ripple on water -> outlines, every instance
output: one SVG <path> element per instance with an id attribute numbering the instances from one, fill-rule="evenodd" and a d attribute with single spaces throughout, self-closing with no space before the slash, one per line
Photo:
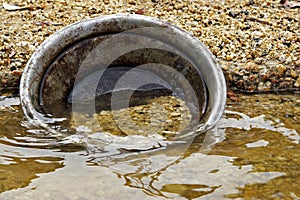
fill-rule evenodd
<path id="1" fill-rule="evenodd" d="M 264 199 L 269 198 L 296 199 L 300 197 L 299 190 L 300 177 L 299 118 L 300 114 L 299 95 L 261 95 L 259 96 L 239 96 L 239 102 L 228 102 L 227 110 L 224 116 L 213 130 L 196 138 L 190 143 L 166 144 L 157 149 L 138 151 L 132 148 L 124 148 L 118 143 L 105 143 L 96 135 L 81 134 L 71 135 L 67 133 L 56 135 L 38 127 L 27 127 L 20 108 L 15 97 L 11 101 L 7 98 L 1 102 L 0 119 L 0 199 L 55 199 L 78 198 L 87 199 L 112 198 L 131 198 L 145 199 L 170 198 L 195 199 L 203 197 L 207 199 L 238 198 L 249 198 Z M 98 145 L 98 149 L 93 148 Z"/>

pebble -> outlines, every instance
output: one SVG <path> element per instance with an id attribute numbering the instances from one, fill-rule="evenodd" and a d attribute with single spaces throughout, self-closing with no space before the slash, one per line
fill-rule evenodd
<path id="1" fill-rule="evenodd" d="M 186 129 L 191 122 L 192 118 L 190 110 L 187 106 L 184 101 L 173 96 L 163 96 L 150 100 L 147 104 L 111 111 L 107 110 L 103 110 L 99 113 L 94 114 L 92 118 L 87 115 L 79 113 L 73 113 L 70 125 L 71 129 L 76 129 L 79 127 L 86 127 L 90 130 L 93 130 L 89 134 L 101 131 L 104 132 L 108 132 L 117 136 L 140 135 L 148 136 L 154 134 L 159 134 L 165 137 L 174 137 L 177 133 Z M 163 108 L 157 106 L 161 104 Z M 130 116 L 127 115 L 129 111 Z"/>
<path id="2" fill-rule="evenodd" d="M 290 70 L 291 75 L 294 79 L 295 78 L 297 77 L 297 73 L 293 70 Z"/>
<path id="3" fill-rule="evenodd" d="M 23 64 L 20 62 L 15 62 L 16 66 L 21 67 Z"/>
<path id="4" fill-rule="evenodd" d="M 179 4 L 175 4 L 174 8 L 175 6 L 175 10 L 176 8 L 178 10 L 183 8 L 184 5 L 180 3 Z"/>
<path id="5" fill-rule="evenodd" d="M 294 85 L 296 87 L 300 87 L 300 76 L 299 76 Z"/>
<path id="6" fill-rule="evenodd" d="M 173 117 L 176 117 L 181 116 L 181 113 L 171 113 L 172 118 Z"/>
<path id="7" fill-rule="evenodd" d="M 276 67 L 278 72 L 279 76 L 282 76 L 285 72 L 287 69 L 284 65 L 279 65 Z"/>

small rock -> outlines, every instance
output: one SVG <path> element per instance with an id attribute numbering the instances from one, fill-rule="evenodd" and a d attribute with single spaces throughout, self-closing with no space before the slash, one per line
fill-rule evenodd
<path id="1" fill-rule="evenodd" d="M 166 6 L 166 11 L 168 11 L 169 12 L 173 10 L 173 6 L 168 6 L 167 8 Z"/>
<path id="2" fill-rule="evenodd" d="M 182 9 L 184 5 L 182 4 L 176 4 L 175 6 L 175 10 L 176 8 L 177 10 Z"/>
<path id="3" fill-rule="evenodd" d="M 296 68 L 297 67 L 300 67 L 300 60 L 297 60 L 295 63 Z"/>
<path id="4" fill-rule="evenodd" d="M 282 82 L 279 84 L 279 88 L 282 89 L 287 88 L 289 86 L 288 82 Z"/>
<path id="5" fill-rule="evenodd" d="M 17 46 L 26 47 L 29 45 L 29 42 L 25 41 L 22 41 L 18 43 Z"/>
<path id="6" fill-rule="evenodd" d="M 259 67 L 256 63 L 250 62 L 249 62 L 245 65 L 245 69 L 248 71 L 253 72 L 259 72 L 260 68 Z"/>
<path id="7" fill-rule="evenodd" d="M 22 65 L 22 63 L 20 62 L 15 62 L 17 67 L 21 67 Z"/>
<path id="8" fill-rule="evenodd" d="M 245 76 L 244 74 L 243 79 L 244 81 L 248 80 L 248 76 Z"/>
<path id="9" fill-rule="evenodd" d="M 222 63 L 221 68 L 222 66 L 222 70 L 227 71 L 228 71 L 229 67 L 228 65 L 223 65 Z"/>
<path id="10" fill-rule="evenodd" d="M 109 114 L 109 112 L 104 110 L 103 109 L 100 113 L 100 115 L 105 115 Z"/>
<path id="11" fill-rule="evenodd" d="M 232 61 L 233 59 L 233 55 L 231 54 L 227 54 L 226 57 L 227 62 L 228 61 Z"/>
<path id="12" fill-rule="evenodd" d="M 136 1 L 132 0 L 128 0 L 127 3 L 131 5 L 135 5 L 136 3 Z"/>
<path id="13" fill-rule="evenodd" d="M 172 113 L 171 116 L 173 117 L 177 117 L 181 116 L 181 113 Z"/>
<path id="14" fill-rule="evenodd" d="M 300 76 L 299 76 L 294 85 L 296 87 L 300 87 Z"/>
<path id="15" fill-rule="evenodd" d="M 293 78 L 296 78 L 297 77 L 297 73 L 293 70 L 291 70 L 290 73 Z"/>
<path id="16" fill-rule="evenodd" d="M 261 91 L 263 91 L 265 87 L 264 86 L 263 82 L 260 82 L 258 86 L 258 90 Z"/>
<path id="17" fill-rule="evenodd" d="M 232 11 L 231 10 L 228 14 L 230 17 L 235 18 L 238 16 L 238 13 L 236 13 Z"/>
<path id="18" fill-rule="evenodd" d="M 293 80 L 291 77 L 287 77 L 283 80 L 290 82 Z"/>
<path id="19" fill-rule="evenodd" d="M 287 70 L 286 66 L 280 64 L 280 66 L 279 64 L 276 68 L 278 72 L 279 76 L 282 76 L 285 72 Z"/>

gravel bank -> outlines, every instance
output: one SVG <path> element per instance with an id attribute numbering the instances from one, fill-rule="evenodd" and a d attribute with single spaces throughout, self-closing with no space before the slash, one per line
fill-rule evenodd
<path id="1" fill-rule="evenodd" d="M 23 6 L 22 10 L 9 11 L 5 7 L 0 8 L 0 88 L 17 86 L 24 67 L 34 50 L 49 36 L 61 28 L 77 21 L 109 14 L 124 13 L 141 14 L 156 17 L 170 22 L 190 32 L 206 44 L 219 61 L 226 76 L 229 88 L 237 91 L 248 92 L 281 91 L 300 91 L 300 8 L 289 9 L 285 7 L 278 1 L 239 0 L 207 1 L 201 0 L 177 1 L 143 0 L 138 1 L 128 0 L 106 0 L 99 2 L 93 0 L 87 1 L 50 1 L 31 0 L 21 1 L 5 2 L 11 5 Z"/>

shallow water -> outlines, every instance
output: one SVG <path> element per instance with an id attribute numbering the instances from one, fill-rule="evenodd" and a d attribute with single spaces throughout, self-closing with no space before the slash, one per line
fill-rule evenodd
<path id="1" fill-rule="evenodd" d="M 300 96 L 296 94 L 292 95 L 274 95 L 268 94 L 248 96 L 238 95 L 238 102 L 228 101 L 224 116 L 213 130 L 201 135 L 189 143 L 182 143 L 140 152 L 126 150 L 112 145 L 108 145 L 83 137 L 76 137 L 52 134 L 38 127 L 28 127 L 22 113 L 19 103 L 19 99 L 13 94 L 3 93 L 0 102 L 0 199 L 57 199 L 180 199 L 300 199 Z M 98 144 L 99 148 L 95 149 Z"/>

